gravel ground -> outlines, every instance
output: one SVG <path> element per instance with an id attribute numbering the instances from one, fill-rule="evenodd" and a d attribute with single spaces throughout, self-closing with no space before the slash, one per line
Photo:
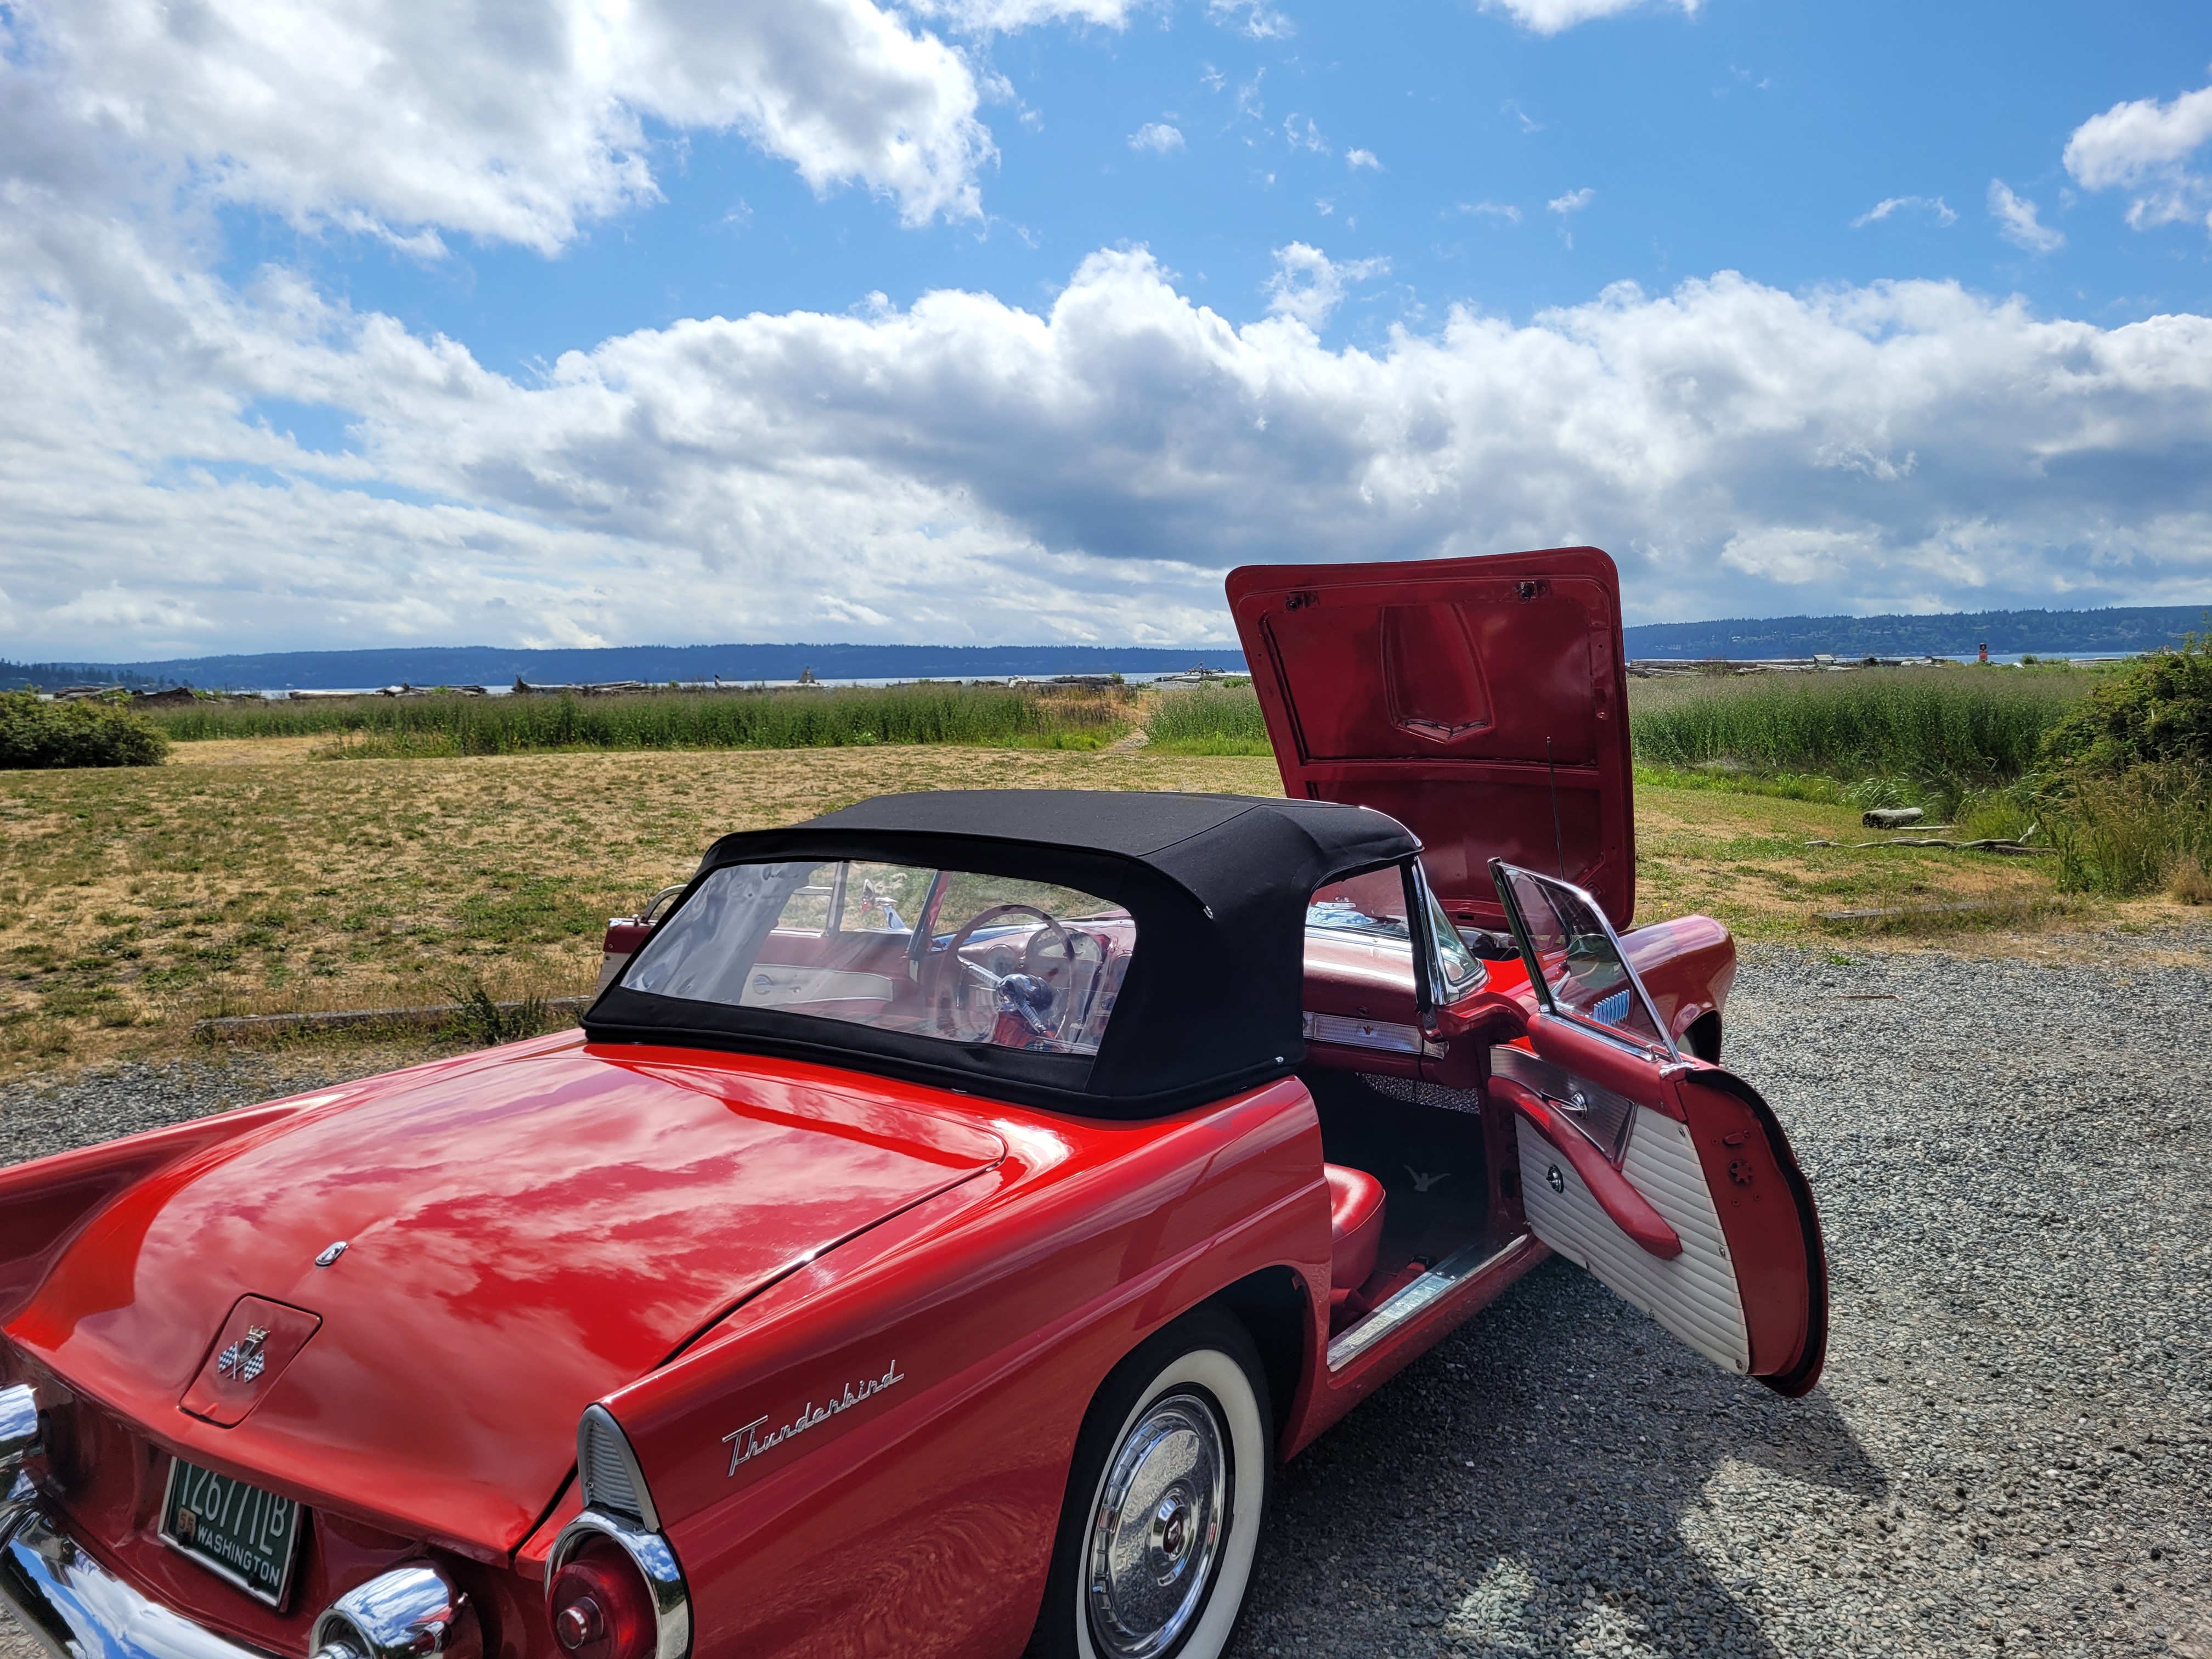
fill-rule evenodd
<path id="1" fill-rule="evenodd" d="M 1237 1655 L 2212 1655 L 2206 1284 L 2212 1249 L 2207 1118 L 2212 1085 L 2212 966 L 2201 936 L 2136 945 L 2190 966 L 2131 964 L 2124 941 L 2095 966 L 2054 967 L 1916 953 L 1832 962 L 1824 954 L 1749 948 L 1729 1012 L 1729 1060 L 1776 1105 L 1816 1189 L 1831 1260 L 1834 1328 L 1825 1382 L 1799 1402 L 1724 1376 L 1577 1269 L 1553 1261 L 1401 1376 L 1285 1471 Z"/>
<path id="2" fill-rule="evenodd" d="M 2212 1236 L 2206 1092 L 2212 1088 L 2212 963 L 2204 936 L 2106 941 L 2092 959 L 2069 964 L 1751 947 L 1729 1012 L 1729 1060 L 1774 1102 L 1820 1196 L 1831 1258 L 1834 1333 L 1824 1384 L 1798 1402 L 1726 1376 L 1577 1270 L 1553 1262 L 1393 1382 L 1284 1472 L 1237 1654 L 1363 1656 L 2176 1655 L 2212 1659 L 2212 1399 L 2204 1297 Z M 0 1089 L 0 1161 L 350 1075 L 343 1062 L 244 1058 L 113 1071 L 57 1089 Z M 0 1659 L 28 1656 L 28 1644 L 0 1622 Z"/>

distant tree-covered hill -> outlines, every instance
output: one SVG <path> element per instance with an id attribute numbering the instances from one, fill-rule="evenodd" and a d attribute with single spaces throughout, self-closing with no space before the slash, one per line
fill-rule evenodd
<path id="1" fill-rule="evenodd" d="M 486 647 L 435 647 L 228 655 L 131 663 L 0 663 L 0 689 L 108 682 L 144 688 L 181 684 L 209 688 L 335 690 L 400 684 L 510 685 L 518 677 L 538 684 L 617 681 L 789 681 L 809 671 L 821 679 L 1035 677 L 1075 673 L 1164 672 L 1200 665 L 1243 672 L 1245 659 L 1235 647 L 996 647 L 751 643 L 542 650 Z M 2157 649 L 2208 626 L 2208 607 L 2184 605 L 2072 611 L 2015 611 L 1924 616 L 1799 617 L 1637 625 L 1626 629 L 1631 658 L 1675 659 L 1803 657 L 1828 652 L 1840 657 L 1972 653 L 1984 641 L 1995 653 L 2109 654 Z"/>
<path id="2" fill-rule="evenodd" d="M 830 644 L 732 644 L 538 650 L 488 647 L 421 647 L 231 655 L 118 664 L 0 664 L 0 683 L 11 689 L 92 682 L 193 685 L 206 688 L 333 690 L 406 684 L 510 686 L 518 677 L 536 684 L 642 681 L 789 681 L 808 670 L 818 679 L 979 678 L 1087 673 L 1174 672 L 1200 665 L 1243 672 L 1244 658 L 1235 647 L 957 647 Z"/>
<path id="3" fill-rule="evenodd" d="M 2212 605 L 2080 611 L 2008 611 L 1918 616 L 1796 617 L 1639 625 L 1626 629 L 1628 656 L 1653 659 L 1773 659 L 1831 653 L 1842 657 L 1966 654 L 1985 643 L 1993 653 L 2106 654 L 2138 653 L 2179 643 L 2184 634 L 2212 627 Z"/>

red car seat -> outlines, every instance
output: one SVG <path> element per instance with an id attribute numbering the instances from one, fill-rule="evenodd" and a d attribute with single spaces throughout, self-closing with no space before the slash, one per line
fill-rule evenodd
<path id="1" fill-rule="evenodd" d="M 1375 1177 L 1362 1171 L 1333 1164 L 1323 1165 L 1330 1194 L 1332 1249 L 1331 1307 L 1338 1306 L 1374 1272 L 1384 1219 L 1385 1188 Z"/>

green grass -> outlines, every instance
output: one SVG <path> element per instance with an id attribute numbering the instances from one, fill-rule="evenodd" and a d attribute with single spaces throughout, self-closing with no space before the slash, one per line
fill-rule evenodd
<path id="1" fill-rule="evenodd" d="M 1255 695 L 1248 684 L 1234 687 L 1209 686 L 1159 693 L 1144 726 L 1151 746 L 1167 753 L 1217 756 L 1272 754 L 1263 715 Z"/>
<path id="2" fill-rule="evenodd" d="M 1720 791 L 1832 805 L 1844 802 L 1846 787 L 1837 780 L 1825 775 L 1792 773 L 1765 775 L 1745 771 L 1688 769 L 1639 764 L 1633 769 L 1637 787 L 1698 791 Z"/>
<path id="3" fill-rule="evenodd" d="M 2044 734 L 2081 701 L 2094 677 L 2081 671 L 1958 668 L 1856 670 L 1849 673 L 1702 678 L 1632 682 L 1630 724 L 1637 759 L 1647 781 L 1665 787 L 1720 788 L 1809 800 L 1841 801 L 1843 787 L 1872 778 L 1898 780 L 1900 793 L 1913 794 L 1926 781 L 1948 779 L 1969 787 L 1988 787 L 2019 778 L 2031 769 Z M 1258 700 L 1249 686 L 1162 692 L 1145 725 L 1152 744 L 1170 753 L 1264 755 L 1271 752 Z"/>
<path id="4" fill-rule="evenodd" d="M 176 741 L 328 735 L 333 756 L 363 758 L 421 758 L 569 750 L 775 749 L 941 744 L 1089 750 L 1108 745 L 1131 729 L 1131 695 L 1124 690 L 964 685 L 925 682 L 890 687 L 768 691 L 663 692 L 592 697 L 572 696 L 367 697 L 161 711 L 153 719 Z"/>
<path id="5" fill-rule="evenodd" d="M 1760 775 L 1818 775 L 1837 779 L 1957 777 L 1987 785 L 2009 781 L 2030 771 L 2045 734 L 2077 704 L 2093 681 L 2088 673 L 2069 670 L 1956 668 L 1859 669 L 1848 673 L 1700 678 L 1638 682 L 1630 693 L 1632 735 L 1638 759 L 1646 765 L 1687 769 L 1729 763 Z"/>

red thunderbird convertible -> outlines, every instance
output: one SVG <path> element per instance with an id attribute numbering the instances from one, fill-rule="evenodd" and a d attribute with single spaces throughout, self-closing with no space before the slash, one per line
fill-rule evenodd
<path id="1" fill-rule="evenodd" d="M 1812 1198 L 1772 1111 L 1719 1060 L 1733 945 L 1704 918 L 1631 927 L 1635 868 L 1618 582 L 1606 555 L 1584 549 L 1433 563 L 1240 569 L 1228 588 L 1289 798 L 996 791 L 882 797 L 787 828 L 725 836 L 664 915 L 613 930 L 617 968 L 581 1028 L 0 1170 L 0 1595 L 60 1659 L 748 1659 L 802 1655 L 1211 1659 L 1227 1646 L 1245 1596 L 1274 1469 L 1552 1252 L 1580 1263 L 1717 1364 L 1793 1396 L 1818 1380 L 1827 1323 L 1823 1248 Z"/>

